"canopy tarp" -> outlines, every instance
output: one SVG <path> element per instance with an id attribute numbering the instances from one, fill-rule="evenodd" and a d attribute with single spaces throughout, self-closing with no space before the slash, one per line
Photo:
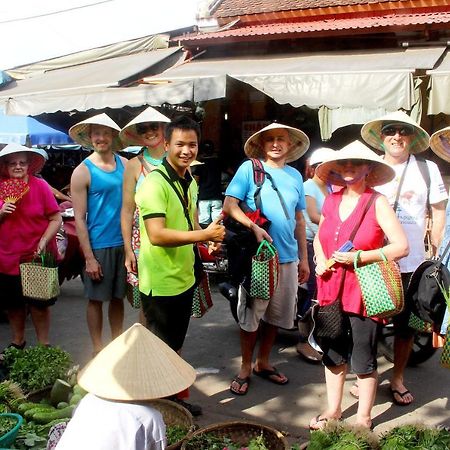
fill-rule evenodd
<path id="1" fill-rule="evenodd" d="M 104 107 L 117 107 L 126 105 L 135 106 L 140 106 L 146 103 L 135 103 L 122 97 L 128 95 L 132 97 L 137 95 L 139 99 L 148 98 L 147 94 L 143 95 L 142 88 L 134 92 L 129 88 L 121 88 L 149 74 L 159 73 L 163 71 L 184 59 L 184 53 L 180 47 L 145 52 L 97 61 L 56 70 L 52 70 L 30 78 L 14 82 L 0 92 L 0 104 L 4 105 L 7 114 L 28 115 L 36 115 L 58 111 L 70 111 L 75 110 L 84 111 L 91 108 L 100 109 Z"/>
<path id="2" fill-rule="evenodd" d="M 31 117 L 23 116 L 7 116 L 0 108 L 0 143 L 5 144 L 13 143 L 30 146 L 32 145 L 67 144 L 73 142 L 67 134 L 42 123 Z"/>
<path id="3" fill-rule="evenodd" d="M 450 115 L 450 53 L 448 50 L 441 62 L 436 69 L 427 71 L 427 73 L 430 77 L 428 88 L 429 92 L 429 100 L 427 114 L 430 115 L 434 115 L 442 113 Z"/>

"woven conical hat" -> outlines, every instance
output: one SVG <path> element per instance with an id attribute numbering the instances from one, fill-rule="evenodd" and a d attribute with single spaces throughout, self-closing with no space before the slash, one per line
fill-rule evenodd
<path id="1" fill-rule="evenodd" d="M 113 137 L 112 150 L 117 152 L 125 147 L 119 137 L 120 128 L 106 113 L 102 113 L 75 124 L 69 130 L 69 134 L 73 141 L 74 141 L 86 148 L 94 149 L 90 137 L 90 125 L 100 125 L 108 127 L 118 133 Z"/>
<path id="2" fill-rule="evenodd" d="M 136 323 L 106 346 L 78 375 L 78 384 L 87 391 L 105 399 L 127 401 L 135 401 L 161 398 L 176 394 L 194 383 L 196 376 L 195 370 L 164 342 L 140 324 Z"/>
<path id="3" fill-rule="evenodd" d="M 149 107 L 146 109 L 137 116 L 123 128 L 120 133 L 120 137 L 122 141 L 126 146 L 141 145 L 146 145 L 141 134 L 137 133 L 136 126 L 138 124 L 151 122 L 162 123 L 169 123 L 170 119 L 152 107 Z"/>
<path id="4" fill-rule="evenodd" d="M 366 178 L 366 184 L 371 187 L 384 184 L 392 180 L 395 176 L 395 171 L 379 156 L 365 145 L 359 141 L 354 141 L 340 150 L 336 151 L 316 168 L 316 174 L 325 182 L 334 185 L 343 186 L 347 185 L 338 172 L 340 172 L 337 162 L 339 161 L 352 159 L 363 160 L 370 164 L 370 171 Z"/>
<path id="5" fill-rule="evenodd" d="M 2 166 L 6 156 L 13 154 L 22 152 L 26 153 L 29 160 L 28 173 L 33 175 L 41 171 L 44 165 L 46 160 L 45 156 L 46 152 L 43 150 L 35 148 L 29 148 L 19 144 L 14 143 L 10 143 L 3 148 L 0 152 L 0 166 Z M 6 167 L 0 167 L 0 176 L 7 176 Z"/>
<path id="6" fill-rule="evenodd" d="M 433 133 L 430 139 L 430 146 L 433 152 L 446 161 L 450 163 L 450 126 Z"/>
<path id="7" fill-rule="evenodd" d="M 278 123 L 272 123 L 250 136 L 244 146 L 244 153 L 250 158 L 264 158 L 264 152 L 260 142 L 260 137 L 261 133 L 274 129 L 287 129 L 291 140 L 291 146 L 287 157 L 286 162 L 291 162 L 300 158 L 308 150 L 310 143 L 308 136 L 299 129 Z"/>
<path id="8" fill-rule="evenodd" d="M 390 123 L 395 124 L 405 124 L 411 126 L 414 130 L 414 136 L 409 147 L 409 152 L 415 154 L 425 151 L 429 146 L 429 141 L 430 137 L 426 131 L 410 118 L 407 114 L 402 111 L 396 111 L 396 112 L 388 114 L 378 119 L 367 122 L 361 129 L 361 135 L 365 142 L 374 148 L 384 152 L 385 150 L 381 135 L 381 130 L 385 125 Z"/>

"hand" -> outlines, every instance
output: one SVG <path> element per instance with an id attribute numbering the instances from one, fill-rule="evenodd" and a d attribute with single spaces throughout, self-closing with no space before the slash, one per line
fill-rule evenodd
<path id="1" fill-rule="evenodd" d="M 99 281 L 103 278 L 103 274 L 101 266 L 98 261 L 94 258 L 90 258 L 92 259 L 86 259 L 86 265 L 85 270 L 88 277 L 95 281 Z"/>
<path id="2" fill-rule="evenodd" d="M 219 251 L 222 246 L 222 244 L 221 243 L 217 243 L 212 241 L 209 241 L 208 244 L 208 254 L 213 254 L 218 251 Z"/>
<path id="3" fill-rule="evenodd" d="M 36 252 L 38 256 L 39 255 L 45 251 L 47 244 L 47 239 L 44 237 L 42 237 L 39 242 L 38 245 Z"/>
<path id="4" fill-rule="evenodd" d="M 298 271 L 298 280 L 299 284 L 302 284 L 307 282 L 309 278 L 310 272 L 308 261 L 307 259 L 303 259 L 299 262 Z"/>
<path id="5" fill-rule="evenodd" d="M 336 270 L 333 268 L 329 268 L 326 263 L 326 261 L 327 260 L 317 259 L 316 268 L 315 267 L 315 272 L 317 276 L 323 276 L 325 273 Z"/>
<path id="6" fill-rule="evenodd" d="M 136 256 L 132 250 L 130 249 L 125 252 L 125 266 L 128 273 L 132 273 L 137 274 L 137 263 Z"/>
<path id="7" fill-rule="evenodd" d="M 207 232 L 207 236 L 208 236 L 207 240 L 215 242 L 222 242 L 225 236 L 225 228 L 222 224 L 223 216 L 221 213 L 215 220 L 211 222 L 205 230 Z"/>
<path id="8" fill-rule="evenodd" d="M 16 208 L 16 207 L 13 203 L 7 202 L 5 202 L 2 206 L 0 210 L 0 213 L 5 214 L 10 214 L 14 212 Z"/>
<path id="9" fill-rule="evenodd" d="M 274 241 L 271 237 L 264 229 L 253 223 L 251 227 L 251 229 L 253 232 L 258 243 L 264 241 L 262 240 L 266 240 L 271 243 Z"/>
<path id="10" fill-rule="evenodd" d="M 353 252 L 339 252 L 335 251 L 332 255 L 332 257 L 336 262 L 341 264 L 344 265 L 353 265 L 356 252 L 352 251 Z"/>

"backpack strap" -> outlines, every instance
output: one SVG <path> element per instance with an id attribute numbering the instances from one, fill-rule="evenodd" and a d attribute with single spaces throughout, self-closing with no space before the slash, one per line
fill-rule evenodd
<path id="1" fill-rule="evenodd" d="M 427 163 L 425 159 L 421 157 L 415 156 L 419 170 L 426 184 L 427 190 L 427 200 L 426 204 L 427 208 L 428 216 L 431 217 L 431 211 L 430 198 L 429 200 L 430 194 L 430 188 L 431 180 L 429 170 Z"/>

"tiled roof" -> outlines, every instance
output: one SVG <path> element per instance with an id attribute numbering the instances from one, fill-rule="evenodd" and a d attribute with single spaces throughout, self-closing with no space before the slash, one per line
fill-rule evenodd
<path id="1" fill-rule="evenodd" d="M 305 9 L 324 8 L 341 6 L 364 5 L 370 4 L 385 3 L 390 1 L 395 3 L 409 1 L 407 0 L 223 0 L 214 12 L 213 10 L 213 16 L 217 18 L 231 17 L 240 15 L 255 14 L 271 12 L 293 10 Z"/>
<path id="2" fill-rule="evenodd" d="M 247 26 L 245 27 L 216 32 L 193 33 L 186 36 L 173 38 L 173 40 L 179 40 L 183 42 L 197 41 L 209 41 L 217 39 L 247 37 L 253 36 L 290 34 L 295 33 L 304 33 L 358 29 L 358 30 L 373 28 L 403 26 L 410 26 L 427 24 L 446 23 L 450 23 L 450 12 L 441 12 L 437 13 L 403 14 L 393 14 L 374 17 L 359 17 L 336 19 L 332 18 L 324 20 L 306 21 L 291 23 L 275 23 L 264 25 Z"/>

